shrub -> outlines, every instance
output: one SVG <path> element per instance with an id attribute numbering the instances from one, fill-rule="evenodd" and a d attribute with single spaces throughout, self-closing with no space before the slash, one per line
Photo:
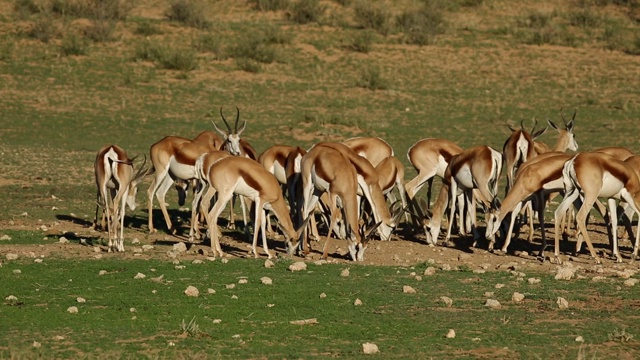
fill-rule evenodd
<path id="1" fill-rule="evenodd" d="M 290 5 L 289 0 L 253 0 L 250 2 L 255 5 L 256 9 L 260 11 L 270 11 L 287 10 Z"/>
<path id="2" fill-rule="evenodd" d="M 388 88 L 387 81 L 383 79 L 378 68 L 369 66 L 362 69 L 360 78 L 357 83 L 357 86 L 365 88 L 371 90 L 383 90 Z"/>
<path id="3" fill-rule="evenodd" d="M 64 16 L 102 20 L 125 20 L 132 7 L 132 3 L 127 0 L 51 0 L 51 11 Z"/>
<path id="4" fill-rule="evenodd" d="M 258 62 L 252 59 L 246 58 L 237 58 L 236 60 L 236 64 L 238 68 L 240 70 L 252 73 L 258 73 L 262 71 L 262 65 Z"/>
<path id="5" fill-rule="evenodd" d="M 158 61 L 161 67 L 165 69 L 188 71 L 196 69 L 198 64 L 195 51 L 191 49 L 179 47 L 168 47 L 164 48 Z"/>
<path id="6" fill-rule="evenodd" d="M 41 41 L 45 43 L 58 36 L 58 30 L 53 21 L 52 17 L 43 13 L 42 15 L 36 17 L 32 27 L 27 33 L 27 36 Z"/>
<path id="7" fill-rule="evenodd" d="M 570 24 L 577 27 L 584 28 L 593 28 L 597 27 L 602 23 L 602 19 L 597 13 L 587 8 L 584 9 L 578 9 L 573 11 L 568 14 L 568 19 Z"/>
<path id="8" fill-rule="evenodd" d="M 231 50 L 232 56 L 236 58 L 245 58 L 254 60 L 263 63 L 272 63 L 276 58 L 276 51 L 266 40 L 264 36 L 258 32 L 254 32 L 239 40 Z"/>
<path id="9" fill-rule="evenodd" d="M 397 20 L 397 24 L 402 30 L 408 43 L 418 45 L 427 45 L 432 43 L 436 35 L 444 33 L 445 29 L 444 12 L 436 3 L 428 3 L 417 9 L 406 11 L 399 16 Z"/>
<path id="10" fill-rule="evenodd" d="M 318 22 L 324 14 L 326 10 L 326 6 L 320 4 L 319 0 L 297 0 L 291 7 L 290 19 L 295 22 L 299 24 L 305 24 L 313 22 Z"/>
<path id="11" fill-rule="evenodd" d="M 367 0 L 359 0 L 354 5 L 354 19 L 359 26 L 366 29 L 372 29 L 383 35 L 388 35 L 392 27 L 391 19 L 392 18 L 389 12 L 384 8 L 383 4 L 377 3 L 373 3 Z"/>
<path id="12" fill-rule="evenodd" d="M 88 51 L 88 45 L 85 40 L 81 37 L 75 34 L 71 34 L 64 37 L 61 43 L 60 47 L 60 51 L 63 56 L 75 56 L 86 55 Z"/>
<path id="13" fill-rule="evenodd" d="M 216 54 L 216 59 L 221 60 L 227 58 L 223 44 L 219 36 L 210 34 L 205 34 L 197 38 L 192 41 L 192 47 L 198 51 L 203 52 L 208 52 Z"/>
<path id="14" fill-rule="evenodd" d="M 368 30 L 360 31 L 355 35 L 352 42 L 349 47 L 353 50 L 358 52 L 367 53 L 371 50 L 371 47 L 375 40 L 373 31 Z"/>
<path id="15" fill-rule="evenodd" d="M 91 26 L 85 29 L 84 30 L 84 35 L 91 40 L 95 42 L 105 42 L 113 40 L 113 35 L 116 25 L 114 21 L 110 20 L 94 20 Z"/>
<path id="16" fill-rule="evenodd" d="M 293 32 L 284 31 L 281 27 L 271 24 L 267 24 L 261 31 L 264 35 L 264 39 L 267 43 L 274 44 L 291 44 L 293 37 Z"/>
<path id="17" fill-rule="evenodd" d="M 144 21 L 139 23 L 134 31 L 135 34 L 144 36 L 148 36 L 162 34 L 162 31 L 153 24 L 152 22 L 148 21 Z"/>
<path id="18" fill-rule="evenodd" d="M 163 51 L 161 47 L 157 43 L 146 40 L 136 46 L 135 51 L 133 58 L 134 61 L 156 61 L 160 59 Z"/>
<path id="19" fill-rule="evenodd" d="M 211 23 L 207 18 L 205 14 L 205 3 L 201 1 L 179 0 L 172 0 L 169 9 L 165 14 L 166 18 L 172 21 L 176 21 L 188 26 L 200 29 L 208 29 L 211 27 Z"/>
<path id="20" fill-rule="evenodd" d="M 42 4 L 38 3 L 34 0 L 15 0 L 13 6 L 15 12 L 18 13 L 21 18 L 27 18 L 31 15 L 41 13 L 46 11 Z"/>
<path id="21" fill-rule="evenodd" d="M 532 11 L 525 17 L 518 20 L 518 26 L 525 28 L 536 29 L 541 29 L 548 26 L 555 15 L 552 13 L 536 11 Z"/>

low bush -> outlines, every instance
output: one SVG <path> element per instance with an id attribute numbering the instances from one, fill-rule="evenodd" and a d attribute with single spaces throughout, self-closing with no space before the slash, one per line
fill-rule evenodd
<path id="1" fill-rule="evenodd" d="M 211 23 L 205 14 L 206 4 L 201 1 L 179 0 L 171 0 L 170 7 L 165 14 L 168 20 L 180 22 L 185 25 L 199 29 L 208 29 L 211 27 Z"/>
<path id="2" fill-rule="evenodd" d="M 326 10 L 326 5 L 320 4 L 319 0 L 299 0 L 294 3 L 291 6 L 290 14 L 289 15 L 291 20 L 299 24 L 305 24 L 314 22 L 318 22 L 322 17 Z"/>
<path id="3" fill-rule="evenodd" d="M 366 29 L 372 29 L 385 36 L 389 34 L 393 26 L 392 21 L 392 17 L 389 11 L 384 6 L 382 3 L 376 3 L 366 0 L 359 0 L 354 5 L 354 19 L 359 26 Z"/>

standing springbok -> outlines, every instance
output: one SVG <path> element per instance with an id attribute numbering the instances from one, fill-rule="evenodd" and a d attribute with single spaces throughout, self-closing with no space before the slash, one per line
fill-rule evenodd
<path id="1" fill-rule="evenodd" d="M 555 259 L 558 263 L 562 262 L 559 253 L 559 231 L 561 219 L 572 204 L 582 196 L 583 201 L 576 216 L 576 220 L 578 229 L 576 249 L 580 249 L 583 238 L 586 243 L 591 255 L 597 263 L 601 263 L 591 243 L 586 227 L 586 219 L 590 210 L 599 197 L 607 198 L 609 206 L 609 218 L 612 226 L 613 238 L 613 254 L 618 262 L 622 262 L 617 245 L 617 208 L 615 199 L 622 199 L 633 209 L 634 213 L 640 214 L 640 181 L 635 171 L 627 164 L 607 154 L 593 152 L 591 153 L 579 153 L 564 164 L 563 171 L 563 180 L 565 188 L 565 197 L 558 207 L 555 212 L 555 246 L 554 253 Z M 633 253 L 633 260 L 637 256 L 640 232 L 636 236 Z"/>
<path id="2" fill-rule="evenodd" d="M 109 241 L 108 252 L 116 251 L 124 252 L 124 239 L 123 235 L 125 208 L 126 204 L 133 211 L 136 207 L 137 184 L 145 176 L 147 171 L 144 167 L 147 157 L 134 175 L 134 159 L 130 159 L 125 151 L 117 145 L 107 145 L 99 150 L 94 163 L 95 179 L 97 187 L 97 203 L 94 227 L 97 227 L 99 206 L 103 208 L 101 224 L 103 229 L 106 216 Z"/>
<path id="3" fill-rule="evenodd" d="M 527 132 L 521 122 L 519 130 L 509 125 L 509 128 L 512 133 L 503 145 L 503 156 L 505 160 L 505 167 L 507 179 L 506 194 L 513 185 L 515 175 L 517 170 L 522 164 L 538 155 L 534 146 L 534 140 L 546 132 L 547 127 L 541 129 L 536 132 L 535 128 L 538 122 L 536 121 L 532 130 L 531 133 Z"/>

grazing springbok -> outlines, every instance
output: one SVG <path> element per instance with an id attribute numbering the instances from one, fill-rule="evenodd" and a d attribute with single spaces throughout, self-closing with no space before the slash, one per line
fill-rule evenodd
<path id="1" fill-rule="evenodd" d="M 258 163 L 246 157 L 221 157 L 209 167 L 204 180 L 208 186 L 207 191 L 203 198 L 202 211 L 208 211 L 206 218 L 210 234 L 212 251 L 219 256 L 224 256 L 219 239 L 217 225 L 217 219 L 235 193 L 253 201 L 255 213 L 254 218 L 254 230 L 252 248 L 255 257 L 258 258 L 257 247 L 257 240 L 259 228 L 262 235 L 263 249 L 269 258 L 274 258 L 268 248 L 265 229 L 266 210 L 272 211 L 276 216 L 285 236 L 286 249 L 293 249 L 295 245 L 291 242 L 299 239 L 301 230 L 295 230 L 282 194 L 281 188 L 275 176 L 267 171 Z M 209 203 L 204 199 L 211 199 L 217 193 L 218 199 L 210 210 L 204 207 Z"/>
<path id="2" fill-rule="evenodd" d="M 108 248 L 109 252 L 115 251 L 124 252 L 124 239 L 123 235 L 125 208 L 126 204 L 133 211 L 136 207 L 137 185 L 147 172 L 144 166 L 146 159 L 134 174 L 134 159 L 130 159 L 125 151 L 117 145 L 107 145 L 100 149 L 97 154 L 94 165 L 95 177 L 97 188 L 97 204 L 94 224 L 96 228 L 99 208 L 103 208 L 101 224 L 104 230 L 106 217 L 109 241 Z"/>
<path id="3" fill-rule="evenodd" d="M 547 145 L 541 142 L 534 141 L 534 149 L 537 154 L 540 154 L 552 151 L 564 152 L 568 150 L 573 151 L 578 151 L 578 145 L 575 139 L 575 136 L 573 132 L 575 119 L 577 111 L 573 115 L 571 120 L 567 123 L 561 111 L 561 116 L 565 126 L 565 129 L 559 129 L 551 120 L 547 119 L 547 123 L 558 132 L 558 138 L 554 147 L 555 148 L 551 148 Z"/>
<path id="4" fill-rule="evenodd" d="M 468 149 L 452 157 L 444 175 L 442 187 L 434 208 L 432 218 L 424 220 L 425 229 L 427 234 L 427 243 L 436 245 L 441 225 L 447 205 L 450 201 L 450 220 L 453 217 L 459 193 L 464 194 L 467 210 L 467 215 L 471 221 L 471 228 L 474 238 L 473 246 L 475 247 L 479 236 L 476 225 L 475 198 L 478 198 L 486 209 L 494 209 L 499 206 L 497 196 L 497 186 L 502 167 L 502 154 L 488 146 L 477 146 Z M 445 241 L 449 242 L 453 220 L 449 222 Z"/>
<path id="5" fill-rule="evenodd" d="M 394 155 L 393 149 L 387 142 L 380 138 L 376 137 L 357 137 L 348 139 L 342 142 L 353 150 L 359 155 L 367 159 L 375 168 L 384 160 Z"/>
<path id="6" fill-rule="evenodd" d="M 561 219 L 572 204 L 582 196 L 583 201 L 576 216 L 578 241 L 575 248 L 580 249 L 583 238 L 586 243 L 591 255 L 597 263 L 601 263 L 591 243 L 586 227 L 586 220 L 589 212 L 599 197 L 607 198 L 609 206 L 609 218 L 612 225 L 613 239 L 613 254 L 618 262 L 622 262 L 617 245 L 617 210 L 616 199 L 622 199 L 633 209 L 634 213 L 639 213 L 640 193 L 640 181 L 636 172 L 624 162 L 604 153 L 591 152 L 593 153 L 579 153 L 565 163 L 562 171 L 565 190 L 565 197 L 558 207 L 555 212 L 555 243 L 554 254 L 557 264 L 562 262 L 559 252 L 559 226 Z M 637 232 L 634 246 L 633 259 L 637 256 L 640 232 Z"/>
<path id="7" fill-rule="evenodd" d="M 303 199 L 301 203 L 301 213 L 308 218 L 317 204 L 320 197 L 324 192 L 328 194 L 328 205 L 330 212 L 330 223 L 328 227 L 328 232 L 324 246 L 322 258 L 326 259 L 328 255 L 328 249 L 332 231 L 337 224 L 339 207 L 342 211 L 342 217 L 345 221 L 346 237 L 349 253 L 353 261 L 363 261 L 366 248 L 368 244 L 367 237 L 362 234 L 358 218 L 358 174 L 355 167 L 345 155 L 332 147 L 322 146 L 314 146 L 302 159 L 301 165 L 302 191 Z M 302 245 L 306 256 L 309 246 L 305 234 Z"/>

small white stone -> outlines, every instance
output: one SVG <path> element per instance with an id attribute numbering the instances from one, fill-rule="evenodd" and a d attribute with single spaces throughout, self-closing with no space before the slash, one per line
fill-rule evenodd
<path id="1" fill-rule="evenodd" d="M 217 291 L 211 288 L 208 288 L 207 291 L 208 294 L 215 294 L 216 292 Z"/>
<path id="2" fill-rule="evenodd" d="M 451 339 L 456 337 L 456 334 L 454 329 L 449 329 L 447 335 L 446 333 L 446 338 L 447 338 Z"/>
<path id="3" fill-rule="evenodd" d="M 512 296 L 512 301 L 516 302 L 520 302 L 524 300 L 525 296 L 525 295 L 522 294 L 517 292 L 514 292 Z"/>
<path id="4" fill-rule="evenodd" d="M 362 344 L 363 352 L 363 353 L 368 355 L 371 354 L 375 354 L 379 352 L 379 349 L 377 345 L 376 344 L 367 342 L 367 343 Z"/>
<path id="5" fill-rule="evenodd" d="M 276 265 L 271 260 L 267 259 L 266 261 L 265 259 L 264 267 L 267 268 L 272 268 Z"/>
<path id="6" fill-rule="evenodd" d="M 221 261 L 221 263 L 226 264 L 230 261 L 226 258 L 222 258 Z"/>
<path id="7" fill-rule="evenodd" d="M 66 237 L 62 236 L 63 237 L 60 237 L 58 242 L 61 244 L 68 244 L 69 242 L 69 241 Z"/>
<path id="8" fill-rule="evenodd" d="M 346 268 L 342 270 L 340 275 L 343 277 L 349 277 L 350 275 L 350 269 L 348 268 Z"/>
<path id="9" fill-rule="evenodd" d="M 234 289 L 236 286 L 236 284 L 227 284 L 226 287 L 226 289 Z"/>
<path id="10" fill-rule="evenodd" d="M 5 300 L 8 301 L 17 301 L 18 299 L 17 297 L 13 295 L 10 295 L 6 297 Z"/>
<path id="11" fill-rule="evenodd" d="M 500 284 L 496 284 L 495 287 L 496 289 L 500 289 L 504 287 L 506 285 L 502 284 L 498 283 Z"/>
<path id="12" fill-rule="evenodd" d="M 260 279 L 262 284 L 268 285 L 272 285 L 273 282 L 271 278 L 267 277 L 263 277 Z"/>
<path id="13" fill-rule="evenodd" d="M 136 245 L 136 244 L 140 244 L 140 240 L 138 238 L 134 238 L 133 240 L 132 238 L 131 244 Z M 146 246 L 150 246 L 152 245 L 148 245 Z M 144 249 L 144 246 L 143 247 Z"/>
<path id="14" fill-rule="evenodd" d="M 276 305 L 274 304 L 267 304 L 267 307 L 270 308 L 274 307 Z"/>
<path id="15" fill-rule="evenodd" d="M 494 296 L 495 293 L 493 292 L 485 292 L 484 295 L 484 297 L 490 298 Z"/>
<path id="16" fill-rule="evenodd" d="M 173 250 L 179 253 L 183 253 L 187 251 L 187 247 L 185 243 L 183 242 L 177 242 L 179 243 L 175 243 L 172 248 Z"/>
<path id="17" fill-rule="evenodd" d="M 231 299 L 237 300 L 238 299 L 237 295 L 233 295 L 232 294 Z"/>
<path id="18" fill-rule="evenodd" d="M 528 278 L 527 280 L 529 284 L 537 284 L 541 282 L 541 279 L 539 278 Z"/>
<path id="19" fill-rule="evenodd" d="M 41 343 L 40 343 L 36 341 L 35 340 L 32 344 L 33 347 L 35 348 L 39 348 L 41 347 Z"/>
<path id="20" fill-rule="evenodd" d="M 130 313 L 135 313 L 136 312 L 136 308 L 133 308 L 133 307 L 129 309 Z"/>
<path id="21" fill-rule="evenodd" d="M 66 339 L 64 338 L 66 337 L 59 335 L 57 335 L 53 337 L 54 340 L 59 341 Z"/>
<path id="22" fill-rule="evenodd" d="M 146 278 L 146 275 L 142 273 L 137 273 L 134 277 L 134 279 L 142 279 Z"/>
<path id="23" fill-rule="evenodd" d="M 493 309 L 501 308 L 501 306 L 500 302 L 494 299 L 487 299 L 485 303 L 485 306 Z"/>
<path id="24" fill-rule="evenodd" d="M 415 278 L 416 281 L 422 281 L 422 276 L 418 275 L 416 275 Z"/>
<path id="25" fill-rule="evenodd" d="M 354 301 L 354 305 L 356 306 L 360 306 L 364 303 L 359 299 L 358 298 Z"/>
<path id="26" fill-rule="evenodd" d="M 37 263 L 42 263 L 43 261 L 43 259 L 39 258 L 34 259 L 34 262 Z"/>
<path id="27" fill-rule="evenodd" d="M 203 261 L 199 259 L 196 259 L 192 261 L 192 264 L 201 264 L 205 263 Z"/>
<path id="28" fill-rule="evenodd" d="M 17 260 L 19 257 L 19 255 L 14 253 L 7 253 L 5 256 L 7 260 Z"/>
<path id="29" fill-rule="evenodd" d="M 12 240 L 12 237 L 8 235 L 5 234 L 0 237 L 0 241 L 8 241 Z"/>
<path id="30" fill-rule="evenodd" d="M 154 246 L 153 245 L 145 244 L 146 245 L 142 245 L 142 247 L 141 247 L 143 251 L 149 251 L 154 249 Z"/>
<path id="31" fill-rule="evenodd" d="M 68 312 L 72 314 L 74 314 L 78 313 L 78 308 L 74 306 L 72 306 L 68 308 L 67 311 Z"/>
<path id="32" fill-rule="evenodd" d="M 473 270 L 473 273 L 476 274 L 482 274 L 486 273 L 486 270 L 482 269 L 477 269 Z"/>
<path id="33" fill-rule="evenodd" d="M 435 267 L 429 267 L 424 271 L 423 275 L 426 276 L 431 276 L 435 274 L 437 270 Z"/>
<path id="34" fill-rule="evenodd" d="M 101 276 L 107 274 L 107 271 L 105 270 L 100 270 L 98 274 L 99 275 Z"/>
<path id="35" fill-rule="evenodd" d="M 403 288 L 403 293 L 408 294 L 416 294 L 416 290 L 412 287 L 407 285 L 404 285 Z"/>
<path id="36" fill-rule="evenodd" d="M 223 321 L 220 319 L 214 319 L 213 322 L 213 324 L 219 324 Z"/>
<path id="37" fill-rule="evenodd" d="M 440 299 L 447 307 L 451 307 L 453 303 L 453 300 L 450 298 L 446 296 L 441 296 Z"/>
<path id="38" fill-rule="evenodd" d="M 307 270 L 307 264 L 304 262 L 297 262 L 289 266 L 289 270 L 293 272 Z"/>
<path id="39" fill-rule="evenodd" d="M 183 270 L 187 267 L 183 265 L 176 265 L 174 268 L 177 270 Z"/>
<path id="40" fill-rule="evenodd" d="M 240 278 L 238 282 L 238 284 L 246 284 L 248 283 L 248 279 L 246 278 Z"/>
<path id="41" fill-rule="evenodd" d="M 564 267 L 559 267 L 555 276 L 556 281 L 557 280 L 569 280 L 573 278 L 575 274 L 575 269 L 571 267 L 567 266 L 562 266 Z"/>
<path id="42" fill-rule="evenodd" d="M 580 342 L 580 343 L 584 342 L 584 338 L 581 336 L 577 336 L 575 339 L 576 342 Z"/>
<path id="43" fill-rule="evenodd" d="M 569 304 L 567 300 L 561 297 L 558 297 L 556 302 L 558 306 L 559 309 L 563 310 L 568 308 L 569 306 Z"/>
<path id="44" fill-rule="evenodd" d="M 199 291 L 196 287 L 192 286 L 188 286 L 186 290 L 185 289 L 184 294 L 190 297 L 198 297 L 199 295 Z"/>
<path id="45" fill-rule="evenodd" d="M 327 297 L 326 293 L 321 293 L 321 294 L 318 296 L 322 299 Z"/>
<path id="46" fill-rule="evenodd" d="M 14 269 L 12 272 L 12 273 L 17 275 L 22 273 L 20 269 Z"/>
<path id="47" fill-rule="evenodd" d="M 636 285 L 639 281 L 639 280 L 634 278 L 630 278 L 626 280 L 625 280 L 623 284 L 626 286 L 631 287 Z"/>
<path id="48" fill-rule="evenodd" d="M 79 303 L 86 303 L 86 299 L 81 297 L 77 297 L 76 301 Z"/>

